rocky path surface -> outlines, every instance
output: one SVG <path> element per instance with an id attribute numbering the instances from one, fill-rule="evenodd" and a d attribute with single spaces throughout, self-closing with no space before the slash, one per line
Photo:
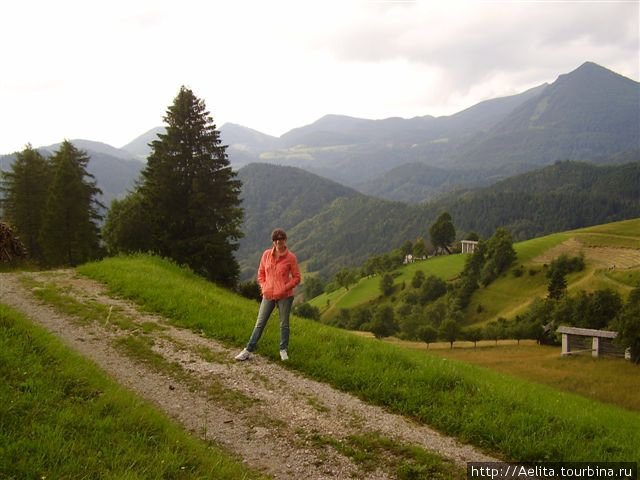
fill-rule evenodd
<path id="1" fill-rule="evenodd" d="M 315 479 L 348 478 L 385 479 L 394 477 L 393 471 L 383 458 L 365 467 L 339 446 L 346 445 L 354 435 L 391 439 L 396 444 L 418 446 L 447 458 L 463 468 L 470 461 L 498 461 L 473 448 L 399 415 L 392 414 L 324 384 L 306 378 L 276 363 L 255 355 L 247 362 L 234 362 L 233 357 L 237 352 L 189 330 L 172 327 L 164 318 L 142 312 L 131 302 L 109 296 L 104 286 L 67 269 L 55 272 L 0 274 L 0 302 L 10 305 L 55 334 L 68 346 L 94 361 L 117 381 L 154 404 L 195 434 L 217 443 L 239 456 L 249 465 L 277 478 Z M 36 293 L 48 285 L 55 285 L 55 289 L 79 304 L 108 311 L 104 318 L 85 320 L 69 315 L 38 299 Z M 132 353 L 124 346 L 131 338 L 148 347 L 147 357 Z M 117 314 L 120 322 L 113 321 Z"/>

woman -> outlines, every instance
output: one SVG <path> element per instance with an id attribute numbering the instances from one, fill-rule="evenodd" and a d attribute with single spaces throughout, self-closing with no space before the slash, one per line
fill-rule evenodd
<path id="1" fill-rule="evenodd" d="M 261 259 L 257 277 L 263 297 L 254 329 L 247 345 L 234 359 L 241 361 L 248 360 L 255 349 L 270 316 L 276 306 L 279 310 L 280 320 L 280 356 L 283 361 L 288 360 L 289 325 L 289 317 L 293 299 L 293 289 L 301 282 L 301 277 L 296 256 L 288 250 L 286 242 L 288 237 L 283 229 L 275 229 L 272 233 L 272 248 L 265 250 Z"/>

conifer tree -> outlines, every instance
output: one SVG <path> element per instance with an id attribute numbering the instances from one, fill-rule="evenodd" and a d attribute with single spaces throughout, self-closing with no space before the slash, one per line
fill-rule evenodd
<path id="1" fill-rule="evenodd" d="M 548 285 L 548 298 L 553 299 L 560 299 L 565 293 L 567 288 L 567 284 L 563 274 L 560 270 L 556 270 L 553 274 Z"/>
<path id="2" fill-rule="evenodd" d="M 97 257 L 99 253 L 99 230 L 97 224 L 101 218 L 98 212 L 99 207 L 105 208 L 95 197 L 102 192 L 96 185 L 94 177 L 85 170 L 90 159 L 85 152 L 77 149 L 66 139 L 51 159 L 53 172 L 48 192 L 40 237 L 45 263 L 50 266 L 65 265 L 73 266 Z"/>
<path id="3" fill-rule="evenodd" d="M 238 248 L 237 241 L 242 235 L 240 228 L 242 213 L 239 196 L 241 185 L 231 168 L 226 152 L 226 146 L 221 145 L 218 131 L 206 108 L 204 101 L 196 97 L 191 90 L 183 86 L 164 117 L 167 126 L 165 134 L 158 134 L 159 138 L 151 143 L 152 150 L 142 175 L 141 192 L 146 211 L 152 224 L 153 235 L 151 249 L 180 263 L 187 264 L 197 273 L 213 281 L 230 286 L 235 286 L 239 273 L 239 267 L 232 253 Z"/>
<path id="4" fill-rule="evenodd" d="M 42 260 L 42 251 L 39 241 L 39 235 L 42 225 L 42 218 L 51 176 L 51 170 L 49 162 L 36 150 L 28 144 L 23 151 L 16 154 L 16 159 L 7 172 L 2 172 L 2 184 L 0 188 L 4 194 L 3 206 L 5 219 L 13 226 L 24 244 L 30 257 L 36 260 Z"/>

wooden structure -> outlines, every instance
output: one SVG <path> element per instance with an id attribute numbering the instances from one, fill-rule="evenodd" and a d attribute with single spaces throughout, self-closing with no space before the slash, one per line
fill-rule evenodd
<path id="1" fill-rule="evenodd" d="M 623 348 L 613 343 L 613 339 L 617 338 L 618 332 L 562 326 L 557 329 L 558 333 L 562 334 L 562 355 L 570 355 L 591 352 L 592 357 L 606 356 L 625 357 L 625 352 Z"/>
<path id="2" fill-rule="evenodd" d="M 465 240 L 461 240 L 461 249 L 462 253 L 475 253 L 478 243 L 478 241 Z"/>

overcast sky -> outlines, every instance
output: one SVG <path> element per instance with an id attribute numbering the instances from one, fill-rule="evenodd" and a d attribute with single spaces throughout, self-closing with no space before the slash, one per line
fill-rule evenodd
<path id="1" fill-rule="evenodd" d="M 27 142 L 41 146 L 79 137 L 120 147 L 162 122 L 163 115 L 183 84 L 204 100 L 218 127 L 229 121 L 277 136 L 331 113 L 372 119 L 452 114 L 486 99 L 519 93 L 577 68 L 590 60 L 635 80 L 640 80 L 640 2 L 634 1 L 326 1 L 230 0 L 218 1 L 22 0 L 3 3 L 0 19 L 0 154 L 22 149 Z"/>

